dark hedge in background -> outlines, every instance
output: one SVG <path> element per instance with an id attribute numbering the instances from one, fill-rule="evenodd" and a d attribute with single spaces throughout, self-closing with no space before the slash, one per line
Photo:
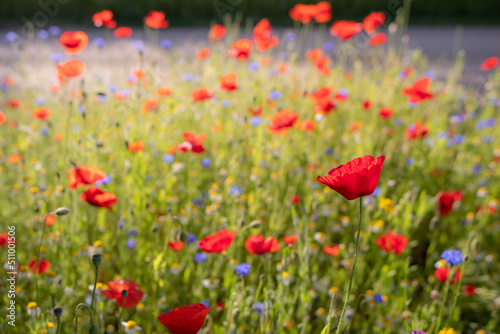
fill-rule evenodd
<path id="1" fill-rule="evenodd" d="M 23 18 L 30 20 L 37 11 L 44 10 L 42 4 L 49 9 L 44 11 L 57 13 L 51 18 L 51 22 L 91 24 L 90 16 L 98 10 L 109 9 L 113 11 L 119 24 L 138 25 L 142 23 L 142 19 L 150 9 L 165 11 L 168 20 L 174 24 L 183 25 L 205 25 L 211 22 L 221 22 L 223 13 L 235 14 L 240 11 L 244 18 L 251 18 L 255 21 L 265 17 L 270 18 L 275 25 L 289 25 L 293 23 L 288 16 L 288 11 L 297 3 L 315 3 L 320 1 L 277 0 L 0 0 L 0 23 L 15 23 Z M 413 0 L 411 7 L 411 18 L 410 23 L 449 23 L 500 24 L 500 0 Z M 372 11 L 391 11 L 395 8 L 402 6 L 404 0 L 336 0 L 331 2 L 335 19 L 360 19 Z M 58 7 L 55 11 L 54 3 Z"/>

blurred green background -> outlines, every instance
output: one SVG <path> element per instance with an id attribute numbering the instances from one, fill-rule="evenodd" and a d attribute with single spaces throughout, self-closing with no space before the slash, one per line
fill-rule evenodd
<path id="1" fill-rule="evenodd" d="M 37 12 L 45 12 L 53 23 L 65 23 L 92 24 L 90 16 L 98 10 L 109 9 L 113 11 L 119 24 L 140 25 L 144 17 L 150 9 L 165 11 L 167 18 L 173 25 L 196 26 L 205 25 L 210 22 L 221 21 L 224 14 L 229 13 L 233 15 L 240 13 L 244 20 L 250 18 L 257 20 L 267 16 L 276 25 L 291 25 L 292 22 L 288 15 L 288 11 L 297 3 L 315 3 L 320 1 L 280 0 L 0 0 L 0 24 L 14 24 L 24 19 L 31 20 Z M 500 0 L 412 0 L 411 5 L 410 24 L 500 24 Z M 384 11 L 393 15 L 396 9 L 403 6 L 403 0 L 336 0 L 331 2 L 335 19 L 360 19 L 372 11 Z"/>

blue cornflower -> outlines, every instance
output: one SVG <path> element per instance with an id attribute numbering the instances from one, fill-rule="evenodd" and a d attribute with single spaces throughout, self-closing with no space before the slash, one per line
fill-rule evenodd
<path id="1" fill-rule="evenodd" d="M 48 32 L 45 30 L 39 30 L 37 34 L 39 38 L 44 40 L 49 38 L 50 37 Z"/>
<path id="2" fill-rule="evenodd" d="M 97 181 L 96 181 L 95 185 L 98 186 L 99 186 L 111 183 L 112 181 L 111 177 L 108 175 L 106 175 L 106 177 Z"/>
<path id="3" fill-rule="evenodd" d="M 210 307 L 210 305 L 209 301 L 205 300 L 202 300 L 200 303 L 204 305 L 206 306 L 204 307 Z"/>
<path id="4" fill-rule="evenodd" d="M 203 252 L 199 252 L 201 253 L 196 254 L 194 258 L 195 262 L 198 263 L 202 262 L 206 262 L 207 260 L 206 254 Z"/>
<path id="5" fill-rule="evenodd" d="M 329 155 L 333 154 L 334 151 L 333 148 L 329 147 L 325 150 L 325 154 Z"/>
<path id="6" fill-rule="evenodd" d="M 51 35 L 53 36 L 57 36 L 61 34 L 61 29 L 59 27 L 55 26 L 50 26 L 48 30 Z"/>
<path id="7" fill-rule="evenodd" d="M 174 162 L 175 158 L 173 154 L 164 154 L 162 157 L 163 162 L 170 163 Z"/>
<path id="8" fill-rule="evenodd" d="M 408 166 L 412 166 L 414 164 L 415 160 L 414 158 L 408 158 L 406 161 L 406 165 Z"/>
<path id="9" fill-rule="evenodd" d="M 250 71 L 256 71 L 260 68 L 259 67 L 258 63 L 253 62 L 249 64 L 248 67 Z"/>
<path id="10" fill-rule="evenodd" d="M 295 39 L 295 33 L 293 32 L 287 32 L 285 36 L 285 39 L 288 41 L 294 41 Z"/>
<path id="11" fill-rule="evenodd" d="M 45 105 L 45 99 L 42 97 L 38 97 L 34 99 L 34 104 L 38 106 L 42 106 Z"/>
<path id="12" fill-rule="evenodd" d="M 116 93 L 117 91 L 117 87 L 115 85 L 111 85 L 109 88 L 109 92 L 112 93 Z"/>
<path id="13" fill-rule="evenodd" d="M 133 40 L 132 43 L 133 47 L 139 52 L 143 52 L 144 50 L 144 42 L 141 40 Z"/>
<path id="14" fill-rule="evenodd" d="M 169 40 L 163 40 L 160 42 L 160 46 L 164 49 L 168 49 L 172 47 L 172 42 Z"/>
<path id="15" fill-rule="evenodd" d="M 323 49 L 326 51 L 333 51 L 334 49 L 334 43 L 330 42 L 325 42 L 323 45 Z"/>
<path id="16" fill-rule="evenodd" d="M 47 135 L 48 137 L 48 129 L 44 128 L 42 128 L 41 131 L 41 135 L 46 137 Z"/>
<path id="17" fill-rule="evenodd" d="M 136 246 L 136 242 L 133 238 L 129 238 L 127 241 L 127 247 L 130 249 L 134 249 Z"/>
<path id="18" fill-rule="evenodd" d="M 455 266 L 462 263 L 463 261 L 462 255 L 461 251 L 457 250 L 455 250 L 449 249 L 451 250 L 447 250 L 442 253 L 441 256 L 446 262 L 453 266 Z"/>
<path id="19" fill-rule="evenodd" d="M 251 118 L 250 122 L 252 126 L 258 126 L 262 124 L 262 118 L 258 116 L 255 116 Z"/>
<path id="20" fill-rule="evenodd" d="M 203 168 L 209 168 L 211 166 L 212 162 L 212 160 L 210 158 L 206 157 L 202 159 L 201 162 Z"/>
<path id="21" fill-rule="evenodd" d="M 62 54 L 60 53 L 52 53 L 50 57 L 52 61 L 57 62 L 61 61 L 63 58 Z"/>
<path id="22" fill-rule="evenodd" d="M 105 46 L 105 40 L 102 38 L 95 38 L 92 43 L 93 43 L 95 47 L 96 45 L 96 47 L 101 48 Z"/>
<path id="23" fill-rule="evenodd" d="M 243 194 L 243 190 L 239 187 L 238 186 L 235 186 L 231 187 L 231 188 L 229 192 L 230 195 L 235 196 L 241 196 Z"/>
<path id="24" fill-rule="evenodd" d="M 381 303 L 385 300 L 383 300 L 383 295 L 379 294 L 375 296 L 374 299 L 377 303 Z"/>
<path id="25" fill-rule="evenodd" d="M 185 73 L 183 76 L 183 81 L 189 82 L 194 80 L 194 75 L 191 73 Z"/>
<path id="26" fill-rule="evenodd" d="M 187 242 L 190 243 L 192 243 L 196 241 L 196 235 L 194 233 L 190 233 L 188 236 Z"/>
<path id="27" fill-rule="evenodd" d="M 229 107 L 230 103 L 229 101 L 225 100 L 224 99 L 221 103 L 221 105 L 224 109 L 225 108 Z"/>
<path id="28" fill-rule="evenodd" d="M 137 236 L 138 234 L 139 233 L 135 230 L 129 230 L 128 232 L 128 236 L 133 237 L 133 236 Z"/>
<path id="29" fill-rule="evenodd" d="M 17 41 L 19 37 L 17 33 L 10 31 L 12 32 L 8 32 L 5 36 L 5 40 L 8 42 L 13 42 Z"/>
<path id="30" fill-rule="evenodd" d="M 246 263 L 242 263 L 238 265 L 237 265 L 235 269 L 236 273 L 239 275 L 243 276 L 247 276 L 248 275 L 250 271 L 251 265 Z"/>
<path id="31" fill-rule="evenodd" d="M 270 92 L 268 96 L 268 99 L 272 101 L 273 100 L 279 99 L 283 96 L 282 95 L 279 91 L 274 90 Z"/>

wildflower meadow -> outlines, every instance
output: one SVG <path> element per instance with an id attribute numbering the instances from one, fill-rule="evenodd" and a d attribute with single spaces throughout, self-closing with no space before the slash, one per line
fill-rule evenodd
<path id="1" fill-rule="evenodd" d="M 276 29 L 266 17 L 255 22 L 241 22 L 237 16 L 225 16 L 207 27 L 204 40 L 180 45 L 166 38 L 171 27 L 168 13 L 152 10 L 135 26 L 125 26 L 105 8 L 88 18 L 91 30 L 29 25 L 21 32 L 14 30 L 4 33 L 0 69 L 0 275 L 0 333 L 187 333 L 323 333 L 500 334 L 500 225 L 498 212 L 500 151 L 500 85 L 499 54 L 485 55 L 479 70 L 484 82 L 478 87 L 462 83 L 465 54 L 458 52 L 452 68 L 443 75 L 437 75 L 420 49 L 411 49 L 406 40 L 407 10 L 391 18 L 379 11 L 367 12 L 363 21 L 344 20 L 326 1 L 284 8 L 294 22 L 293 27 Z"/>

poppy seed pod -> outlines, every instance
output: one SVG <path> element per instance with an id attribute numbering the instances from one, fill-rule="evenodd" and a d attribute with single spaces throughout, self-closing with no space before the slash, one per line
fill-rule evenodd
<path id="1" fill-rule="evenodd" d="M 62 315 L 63 310 L 62 309 L 61 307 L 58 307 L 54 308 L 53 312 L 56 317 L 57 318 L 59 319 Z"/>
<path id="2" fill-rule="evenodd" d="M 55 213 L 56 215 L 61 216 L 67 215 L 70 211 L 70 209 L 63 207 L 61 207 L 57 209 L 56 208 Z"/>
<path id="3" fill-rule="evenodd" d="M 88 333 L 91 334 L 97 334 L 99 333 L 99 329 L 97 325 L 93 324 L 89 327 L 89 329 Z"/>
<path id="4" fill-rule="evenodd" d="M 102 255 L 100 254 L 93 254 L 92 257 L 92 262 L 96 268 L 97 269 L 100 265 L 102 261 Z"/>
<path id="5" fill-rule="evenodd" d="M 128 291 L 126 290 L 122 290 L 121 294 L 125 299 L 127 297 L 128 293 Z"/>

